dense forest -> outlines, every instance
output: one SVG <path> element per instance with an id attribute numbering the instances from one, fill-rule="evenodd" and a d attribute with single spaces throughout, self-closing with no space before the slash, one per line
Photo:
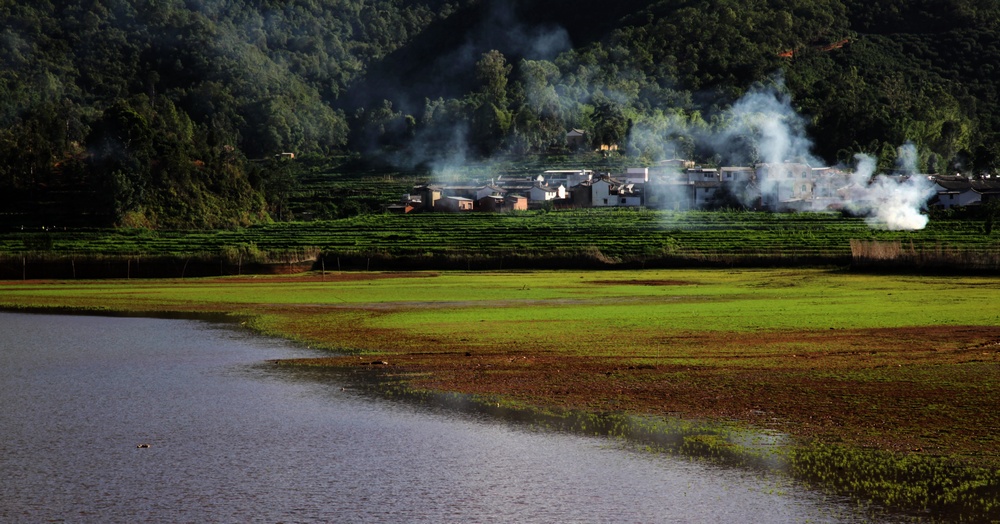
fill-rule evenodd
<path id="1" fill-rule="evenodd" d="M 768 0 L 554 1 L 541 3 L 518 0 L 4 0 L 0 12 L 0 215 L 41 217 L 64 224 L 217 229 L 285 218 L 287 188 L 296 183 L 296 162 L 283 161 L 282 152 L 313 160 L 350 153 L 407 169 L 433 169 L 448 162 L 568 153 L 565 134 L 575 128 L 588 132 L 587 148 L 616 147 L 638 163 L 679 156 L 711 164 L 748 164 L 762 159 L 758 137 L 752 130 L 731 134 L 732 107 L 749 93 L 767 92 L 790 107 L 815 159 L 848 165 L 858 152 L 876 157 L 881 170 L 892 170 L 901 144 L 915 144 L 922 172 L 995 173 L 1000 162 L 1000 3 L 990 0 Z"/>

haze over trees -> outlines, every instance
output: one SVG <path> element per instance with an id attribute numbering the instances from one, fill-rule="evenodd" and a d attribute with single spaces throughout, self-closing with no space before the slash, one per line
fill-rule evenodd
<path id="1" fill-rule="evenodd" d="M 900 144 L 914 143 L 924 172 L 993 173 L 1000 158 L 1000 70 L 1000 5 L 982 0 L 768 1 L 699 0 L 592 2 L 504 0 L 138 0 L 41 1 L 0 3 L 0 206 L 36 216 L 49 216 L 56 207 L 77 223 L 190 228 L 230 227 L 283 218 L 284 196 L 296 177 L 275 155 L 322 156 L 352 151 L 403 166 L 428 166 L 502 154 L 526 155 L 564 150 L 567 129 L 584 129 L 593 147 L 614 145 L 643 162 L 676 156 L 708 162 L 745 163 L 755 161 L 752 136 L 720 148 L 706 137 L 726 124 L 724 110 L 757 84 L 771 84 L 788 95 L 798 113 L 805 117 L 816 155 L 831 164 L 850 161 L 857 152 L 875 156 L 882 170 L 892 169 Z"/>

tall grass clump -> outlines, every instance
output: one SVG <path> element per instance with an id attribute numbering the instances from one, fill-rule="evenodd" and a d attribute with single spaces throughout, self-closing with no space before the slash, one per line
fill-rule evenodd
<path id="1" fill-rule="evenodd" d="M 897 240 L 863 240 L 851 239 L 852 266 L 863 268 L 901 268 L 947 270 L 994 270 L 1000 268 L 1000 246 L 981 246 L 977 248 L 949 246 L 939 242 L 933 244 L 917 246 L 911 241 L 908 246 Z"/>

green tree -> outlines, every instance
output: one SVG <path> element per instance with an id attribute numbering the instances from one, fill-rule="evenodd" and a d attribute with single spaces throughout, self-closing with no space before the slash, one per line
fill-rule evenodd
<path id="1" fill-rule="evenodd" d="M 507 87 L 512 66 L 508 63 L 501 52 L 493 50 L 483 54 L 475 67 L 477 79 L 480 85 L 479 91 L 475 98 L 476 107 L 472 116 L 472 140 L 482 154 L 488 154 L 497 150 L 507 136 L 513 121 L 513 115 L 508 106 L 508 98 Z"/>
<path id="2" fill-rule="evenodd" d="M 620 104 L 606 98 L 600 98 L 595 105 L 592 117 L 593 124 L 592 145 L 599 150 L 603 146 L 614 146 L 619 147 L 625 144 L 633 123 L 626 117 Z"/>

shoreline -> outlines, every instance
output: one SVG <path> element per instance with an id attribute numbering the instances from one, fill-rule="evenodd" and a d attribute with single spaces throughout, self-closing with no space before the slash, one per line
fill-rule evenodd
<path id="1" fill-rule="evenodd" d="M 883 464 L 879 476 L 897 479 L 886 486 L 865 487 L 866 475 L 841 473 L 833 486 L 894 507 L 950 507 L 986 497 L 985 514 L 997 516 L 1000 454 L 995 430 L 1000 424 L 983 399 L 1000 392 L 1000 320 L 980 311 L 978 317 L 961 305 L 939 309 L 919 325 L 865 326 L 871 314 L 815 304 L 816 297 L 872 301 L 866 308 L 891 302 L 898 313 L 926 311 L 927 297 L 953 279 L 852 275 L 823 270 L 671 271 L 609 272 L 469 274 L 415 273 L 223 278 L 156 282 L 37 282 L 3 284 L 5 306 L 19 304 L 52 313 L 51 307 L 84 309 L 85 314 L 127 310 L 146 317 L 159 310 L 172 315 L 205 314 L 242 321 L 257 332 L 348 353 L 344 355 L 287 362 L 282 365 L 379 368 L 404 377 L 410 390 L 454 392 L 498 400 L 505 406 L 717 421 L 786 433 L 800 442 L 794 463 L 804 478 L 823 478 L 831 464 L 818 464 L 817 459 Z M 971 305 L 1000 288 L 1000 278 L 974 277 L 961 280 Z M 941 479 L 912 479 L 905 470 L 915 464 L 951 476 L 956 488 L 942 491 Z M 641 313 L 672 324 L 651 324 L 646 333 L 623 319 Z M 748 306 L 784 310 L 788 318 L 752 317 Z M 467 290 L 485 281 L 495 285 L 489 297 L 467 296 Z M 698 328 L 709 313 L 727 321 Z M 916 483 L 921 489 L 900 499 Z"/>

